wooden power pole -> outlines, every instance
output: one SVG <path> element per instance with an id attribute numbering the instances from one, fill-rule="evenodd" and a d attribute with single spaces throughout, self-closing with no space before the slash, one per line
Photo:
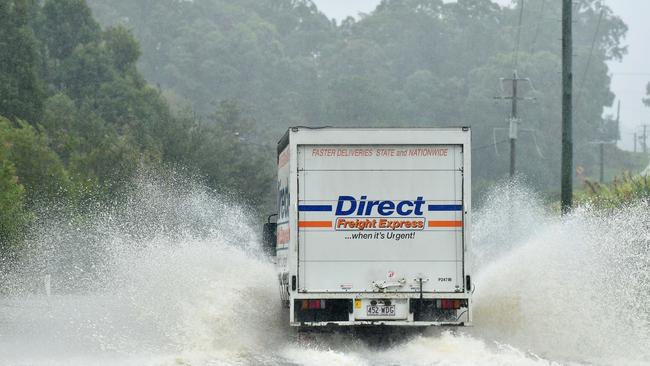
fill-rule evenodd
<path id="1" fill-rule="evenodd" d="M 642 127 L 642 133 L 640 137 L 635 131 L 634 135 L 635 139 L 634 151 L 637 152 L 637 141 L 639 141 L 643 153 L 647 155 L 648 149 L 648 145 L 647 140 L 648 136 L 648 132 L 647 130 L 650 125 L 648 124 L 641 124 L 640 127 Z"/>
<path id="2" fill-rule="evenodd" d="M 518 78 L 517 73 L 515 70 L 513 74 L 512 85 L 512 104 L 510 124 L 509 128 L 510 130 L 509 136 L 510 142 L 510 166 L 509 173 L 511 178 L 513 178 L 515 174 L 516 162 L 516 145 L 518 121 L 517 118 L 518 86 Z"/>
<path id="3" fill-rule="evenodd" d="M 599 145 L 600 168 L 599 173 L 599 182 L 602 183 L 604 182 L 604 147 L 605 143 L 602 141 Z"/>
<path id="4" fill-rule="evenodd" d="M 572 91 L 573 87 L 572 56 L 573 51 L 572 38 L 572 8 L 573 4 L 572 0 L 562 0 L 562 151 L 561 174 L 561 210 L 563 214 L 568 212 L 572 209 L 573 163 L 572 120 Z"/>
<path id="5" fill-rule="evenodd" d="M 518 115 L 518 101 L 534 100 L 534 98 L 519 97 L 519 83 L 523 81 L 532 85 L 530 78 L 520 78 L 517 71 L 514 69 L 512 78 L 502 78 L 501 81 L 503 83 L 507 82 L 512 84 L 512 94 L 510 95 L 494 97 L 495 99 L 506 100 L 511 100 L 511 114 L 508 119 L 509 125 L 508 129 L 509 133 L 510 149 L 510 167 L 509 171 L 511 179 L 516 173 L 516 142 L 518 138 L 519 126 L 520 121 Z"/>

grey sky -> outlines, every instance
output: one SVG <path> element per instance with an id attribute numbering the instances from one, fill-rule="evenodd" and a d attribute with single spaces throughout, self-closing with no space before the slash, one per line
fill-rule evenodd
<path id="1" fill-rule="evenodd" d="M 647 36 L 650 32 L 650 22 L 647 18 L 650 13 L 650 1 L 644 0 L 605 0 L 606 4 L 611 7 L 615 14 L 619 15 L 629 27 L 628 33 L 624 43 L 628 45 L 628 52 L 622 63 L 614 62 L 609 65 L 612 75 L 612 90 L 621 101 L 622 105 L 621 112 L 621 147 L 632 149 L 633 145 L 633 134 L 639 123 L 650 123 L 650 108 L 645 107 L 641 101 L 645 94 L 645 86 L 650 80 L 650 70 L 648 66 L 650 58 L 650 44 L 647 40 Z M 370 13 L 381 0 L 314 0 L 320 10 L 332 18 L 342 19 L 350 15 L 355 16 L 359 13 Z M 498 0 L 502 4 L 509 4 L 511 0 Z M 615 114 L 613 109 L 607 109 L 605 114 Z"/>
<path id="2" fill-rule="evenodd" d="M 639 123 L 650 123 L 650 108 L 645 107 L 641 101 L 645 94 L 645 87 L 650 79 L 650 70 L 649 66 L 650 56 L 650 46 L 647 40 L 647 36 L 650 32 L 650 23 L 647 18 L 650 13 L 650 1 L 644 0 L 607 0 L 607 4 L 611 7 L 614 12 L 620 16 L 629 28 L 625 42 L 628 46 L 628 53 L 624 58 L 622 63 L 610 63 L 609 67 L 612 74 L 612 89 L 622 103 L 621 112 L 622 124 L 621 128 L 622 146 L 631 149 L 633 145 L 633 134 Z"/>
<path id="3" fill-rule="evenodd" d="M 360 13 L 369 13 L 381 2 L 378 0 L 314 0 L 319 9 L 329 17 L 339 20 L 346 18 L 348 16 L 356 16 Z"/>

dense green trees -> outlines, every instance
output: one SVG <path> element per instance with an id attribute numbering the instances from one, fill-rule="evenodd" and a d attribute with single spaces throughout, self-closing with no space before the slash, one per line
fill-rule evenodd
<path id="1" fill-rule="evenodd" d="M 260 169 L 259 148 L 251 137 L 255 128 L 247 120 L 246 113 L 235 103 L 223 103 L 212 107 L 214 117 L 201 120 L 189 111 L 174 115 L 158 90 L 150 86 L 135 68 L 142 49 L 129 30 L 119 25 L 102 30 L 84 0 L 47 0 L 41 5 L 24 0 L 0 2 L 0 144 L 0 261 L 7 252 L 2 250 L 20 244 L 28 226 L 43 213 L 56 214 L 56 210 L 83 212 L 88 201 L 119 199 L 122 191 L 129 188 L 130 180 L 141 166 L 179 166 L 196 176 L 204 178 L 212 187 L 236 193 L 253 205 L 268 202 L 257 182 L 269 182 L 271 174 L 269 169 Z"/>
<path id="2" fill-rule="evenodd" d="M 10 122 L 2 118 L 0 121 L 0 213 L 0 253 L 5 253 L 20 240 L 28 221 L 27 212 L 25 208 L 25 187 L 20 183 L 16 174 L 16 168 L 9 156 L 9 147 L 3 133 L 7 131 Z"/>
<path id="3" fill-rule="evenodd" d="M 81 209 L 89 199 L 116 199 L 141 165 L 178 165 L 220 190 L 230 191 L 260 207 L 272 202 L 273 144 L 289 125 L 384 126 L 435 126 L 472 125 L 474 132 L 476 189 L 507 176 L 507 145 L 500 145 L 500 155 L 491 146 L 494 128 L 505 128 L 509 107 L 492 99 L 502 93 L 498 78 L 509 77 L 515 67 L 521 77 L 531 77 L 535 87 L 522 87 L 521 93 L 536 100 L 521 107 L 522 128 L 534 129 L 539 152 L 530 133 L 522 132 L 518 160 L 520 169 L 540 190 L 556 191 L 559 172 L 560 79 L 559 4 L 541 0 L 526 1 L 521 29 L 516 28 L 520 9 L 500 6 L 488 0 L 384 0 L 371 14 L 337 23 L 323 15 L 310 0 L 88 0 L 103 27 L 98 24 L 84 0 L 9 0 L 0 2 L 0 117 L 0 185 L 3 189 L 0 198 L 0 242 L 17 243 L 27 224 L 38 215 L 38 205 L 55 199 Z M 576 165 L 595 175 L 598 150 L 589 142 L 603 134 L 602 111 L 613 102 L 605 61 L 622 57 L 626 49 L 620 44 L 627 27 L 598 0 L 579 0 L 575 11 L 576 68 L 575 133 Z M 497 129 L 497 141 L 507 137 Z"/>
<path id="4" fill-rule="evenodd" d="M 520 111 L 524 128 L 534 130 L 539 152 L 530 133 L 521 135 L 519 167 L 541 190 L 557 191 L 559 179 L 559 147 L 560 53 L 559 32 L 560 4 L 541 0 L 526 0 L 521 30 L 517 27 L 520 8 L 502 7 L 489 0 L 460 0 L 452 3 L 439 0 L 383 0 L 374 12 L 357 20 L 350 18 L 338 25 L 328 19 L 308 0 L 241 1 L 225 0 L 195 0 L 190 2 L 138 0 L 115 0 L 110 4 L 97 0 L 89 0 L 102 22 L 108 25 L 122 24 L 132 29 L 141 42 L 144 51 L 140 66 L 147 79 L 158 84 L 177 100 L 189 101 L 196 112 L 208 114 L 214 104 L 222 100 L 235 100 L 250 107 L 252 117 L 271 145 L 288 125 L 381 126 L 430 126 L 471 125 L 475 132 L 475 145 L 482 146 L 493 142 L 493 128 L 504 128 L 509 106 L 495 103 L 493 97 L 509 91 L 501 89 L 499 78 L 510 77 L 516 67 L 520 76 L 532 78 L 534 87 L 522 90 L 524 96 L 537 98 L 535 103 L 522 104 Z M 576 165 L 586 168 L 587 174 L 597 174 L 597 150 L 589 142 L 599 137 L 603 108 L 613 103 L 605 61 L 622 57 L 625 51 L 620 41 L 627 28 L 601 1 L 582 0 L 576 4 L 575 18 L 576 148 Z M 500 155 L 493 148 L 485 149 L 477 156 L 476 177 L 487 183 L 508 174 L 507 145 Z M 497 140 L 505 139 L 503 132 L 497 130 Z M 514 53 L 517 37 L 520 41 L 516 58 Z"/>
<path id="5" fill-rule="evenodd" d="M 38 77 L 39 60 L 37 56 L 37 43 L 29 23 L 30 7 L 27 0 L 7 0 L 0 3 L 0 113 L 6 117 L 15 118 L 21 118 L 29 120 L 39 120 L 42 111 L 43 95 L 42 85 Z"/>
<path id="6" fill-rule="evenodd" d="M 86 44 L 95 40 L 99 37 L 101 30 L 97 22 L 93 18 L 90 10 L 87 6 L 85 0 L 60 0 L 58 1 L 46 1 L 41 11 L 38 27 L 39 37 L 43 42 L 48 51 L 48 55 L 53 59 L 62 60 L 70 56 L 78 45 Z"/>

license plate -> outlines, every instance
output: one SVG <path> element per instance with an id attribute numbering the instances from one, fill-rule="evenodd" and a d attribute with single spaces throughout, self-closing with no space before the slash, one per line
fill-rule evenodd
<path id="1" fill-rule="evenodd" d="M 383 305 L 368 305 L 366 309 L 367 311 L 367 316 L 395 316 L 395 305 L 391 305 L 387 306 Z"/>

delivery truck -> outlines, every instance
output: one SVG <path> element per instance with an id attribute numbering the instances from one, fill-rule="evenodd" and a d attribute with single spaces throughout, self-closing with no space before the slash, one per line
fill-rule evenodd
<path id="1" fill-rule="evenodd" d="M 305 328 L 328 326 L 433 326 L 438 325 L 469 326 L 472 321 L 472 292 L 471 269 L 468 265 L 471 222 L 471 130 L 467 128 L 325 128 L 292 127 L 279 142 L 277 152 L 277 212 L 265 226 L 264 244 L 277 266 L 280 298 L 289 313 L 290 326 Z"/>

